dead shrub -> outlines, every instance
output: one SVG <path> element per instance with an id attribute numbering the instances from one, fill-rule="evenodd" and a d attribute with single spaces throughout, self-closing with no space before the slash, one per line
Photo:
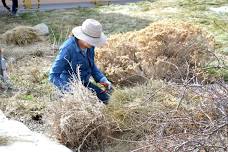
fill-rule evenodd
<path id="1" fill-rule="evenodd" d="M 3 146 L 10 144 L 10 142 L 8 141 L 10 141 L 9 137 L 4 137 L 0 136 L 0 145 Z"/>
<path id="2" fill-rule="evenodd" d="M 31 77 L 30 75 L 31 79 L 30 77 L 31 81 L 34 83 L 41 83 L 44 78 L 44 76 L 38 68 L 32 68 L 30 72 L 31 73 Z"/>
<path id="3" fill-rule="evenodd" d="M 193 151 L 193 149 L 197 151 L 226 151 L 228 146 L 227 141 L 228 137 L 227 133 L 228 125 L 227 121 L 228 111 L 228 100 L 227 91 L 228 93 L 227 85 L 220 83 L 212 85 L 204 86 L 168 84 L 164 83 L 154 83 L 146 85 L 141 91 L 141 96 L 138 86 L 137 88 L 125 89 L 125 97 L 118 98 L 119 102 L 117 101 L 111 102 L 106 112 L 108 116 L 112 116 L 110 120 L 113 122 L 113 133 L 110 138 L 115 141 L 122 142 L 131 147 L 129 151 L 135 152 L 166 151 Z"/>
<path id="4" fill-rule="evenodd" d="M 54 102 L 49 105 L 47 109 L 47 120 L 48 124 L 50 124 L 53 135 L 62 143 L 66 145 L 71 148 L 74 148 L 79 151 L 82 151 L 86 149 L 86 151 L 91 151 L 100 147 L 105 140 L 105 136 L 108 132 L 108 126 L 102 113 L 103 105 L 96 96 L 96 95 L 82 85 L 80 81 L 75 80 L 71 85 L 70 89 L 72 93 L 65 93 L 59 98 Z"/>
<path id="5" fill-rule="evenodd" d="M 139 31 L 124 33 L 126 34 L 118 34 L 110 36 L 107 44 L 101 48 L 98 49 L 96 56 L 99 66 L 109 77 L 114 83 L 120 83 L 137 74 L 140 81 L 142 77 L 150 78 L 163 79 L 168 81 L 171 80 L 175 82 L 182 82 L 193 77 L 203 80 L 202 73 L 200 76 L 199 68 L 205 66 L 210 60 L 210 52 L 214 50 L 214 41 L 212 37 L 201 29 L 189 23 L 177 21 L 158 21 Z"/>
<path id="6" fill-rule="evenodd" d="M 134 152 L 139 151 L 143 152 L 156 151 L 173 151 L 177 152 L 182 151 L 219 151 L 223 152 L 227 151 L 228 144 L 227 143 L 227 137 L 228 139 L 227 130 L 228 129 L 227 116 L 228 111 L 227 96 L 225 101 L 220 97 L 215 100 L 207 100 L 203 101 L 198 105 L 194 107 L 194 109 L 182 111 L 181 113 L 177 113 L 173 111 L 166 114 L 163 118 L 164 121 L 156 126 L 154 132 L 149 135 L 145 138 L 144 143 L 139 143 L 138 148 L 135 149 Z"/>
<path id="7" fill-rule="evenodd" d="M 12 44 L 20 46 L 22 46 L 34 43 L 42 40 L 37 31 L 31 27 L 25 26 L 18 26 L 13 29 L 8 31 L 3 34 L 2 34 L 1 38 L 4 43 L 8 44 Z"/>

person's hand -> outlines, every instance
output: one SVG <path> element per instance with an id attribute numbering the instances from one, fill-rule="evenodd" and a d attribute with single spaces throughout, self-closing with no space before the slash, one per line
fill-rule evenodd
<path id="1" fill-rule="evenodd" d="M 103 77 L 100 81 L 99 83 L 104 86 L 107 90 L 112 90 L 112 85 L 110 81 L 108 81 L 106 77 Z"/>

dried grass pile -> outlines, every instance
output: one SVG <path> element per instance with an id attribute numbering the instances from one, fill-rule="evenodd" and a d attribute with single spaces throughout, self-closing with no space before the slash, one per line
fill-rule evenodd
<path id="1" fill-rule="evenodd" d="M 123 90 L 119 90 L 113 94 L 114 101 L 110 104 L 106 112 L 107 115 L 112 117 L 110 120 L 114 122 L 113 133 L 110 138 L 113 139 L 113 142 L 118 141 L 126 144 L 126 147 L 130 147 L 128 151 L 138 151 L 142 152 L 161 151 L 226 151 L 228 144 L 227 139 L 228 136 L 227 131 L 228 123 L 227 119 L 228 113 L 228 100 L 227 91 L 228 86 L 223 84 L 217 84 L 205 87 L 196 87 L 172 84 L 158 83 L 153 82 L 150 84 L 144 85 L 140 87 L 127 88 Z"/>
<path id="2" fill-rule="evenodd" d="M 13 29 L 8 31 L 3 34 L 2 34 L 1 38 L 4 43 L 8 44 L 12 44 L 20 46 L 22 46 L 34 43 L 42 40 L 40 36 L 39 35 L 38 31 L 32 28 L 33 27 L 23 26 L 18 26 Z"/>
<path id="3" fill-rule="evenodd" d="M 74 81 L 76 82 L 72 82 L 71 91 L 73 93 L 66 93 L 60 98 L 56 102 L 52 103 L 48 106 L 47 117 L 47 122 L 50 124 L 53 135 L 62 143 L 66 145 L 71 148 L 77 149 L 78 151 L 82 151 L 86 149 L 87 151 L 91 151 L 94 149 L 100 148 L 105 139 L 105 135 L 107 134 L 107 126 L 104 118 L 102 113 L 103 105 L 93 93 L 82 85 L 79 81 Z"/>
<path id="4" fill-rule="evenodd" d="M 185 101 L 183 101 L 177 110 L 165 111 L 159 114 L 153 116 L 154 126 L 154 131 L 144 137 L 144 142 L 139 142 L 137 147 L 138 151 L 144 152 L 157 151 L 174 151 L 178 152 L 187 151 L 227 151 L 228 143 L 228 133 L 227 135 L 228 123 L 227 119 L 228 113 L 228 106 L 227 99 L 228 101 L 227 90 L 227 86 L 225 89 L 223 85 L 219 85 L 209 88 L 202 88 L 197 91 L 192 88 L 186 90 L 191 91 L 195 90 L 194 96 L 200 99 L 198 103 L 196 103 L 189 107 L 184 108 L 182 105 Z M 186 99 L 187 92 L 182 99 L 192 101 L 192 99 Z M 199 94 L 195 92 L 200 92 Z"/>
<path id="5" fill-rule="evenodd" d="M 131 78 L 137 76 L 135 81 L 139 80 L 143 77 L 150 78 L 170 80 L 177 82 L 184 82 L 182 81 L 193 77 L 202 78 L 202 74 L 199 72 L 199 68 L 205 65 L 209 60 L 210 56 L 210 52 L 214 50 L 214 39 L 207 33 L 194 25 L 187 23 L 178 21 L 160 21 L 151 24 L 143 30 L 121 34 L 113 35 L 108 39 L 108 44 L 97 50 L 97 58 L 98 64 L 104 72 L 108 74 L 111 80 L 116 83 L 129 83 L 128 79 L 131 80 Z"/>

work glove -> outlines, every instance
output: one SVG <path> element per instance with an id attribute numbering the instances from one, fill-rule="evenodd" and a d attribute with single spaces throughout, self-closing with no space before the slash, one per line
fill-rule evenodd
<path id="1" fill-rule="evenodd" d="M 105 77 L 104 77 L 100 79 L 99 83 L 105 87 L 107 89 L 105 90 L 111 91 L 112 89 L 112 85 L 110 81 L 107 81 L 109 80 Z"/>

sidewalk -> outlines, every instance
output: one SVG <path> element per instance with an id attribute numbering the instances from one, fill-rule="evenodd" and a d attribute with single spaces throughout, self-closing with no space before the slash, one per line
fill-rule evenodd
<path id="1" fill-rule="evenodd" d="M 41 11 L 51 10 L 58 9 L 76 8 L 79 7 L 92 7 L 96 6 L 96 3 L 94 2 L 108 4 L 112 3 L 113 4 L 122 4 L 130 2 L 137 2 L 142 0 L 54 0 L 56 1 L 50 0 L 40 0 L 40 8 L 38 8 L 38 4 L 37 0 L 32 0 L 32 9 L 26 9 L 23 7 L 22 0 L 19 0 L 19 12 L 24 12 L 33 10 L 37 10 L 37 9 Z M 0 10 L 4 9 L 3 5 L 2 4 L 0 0 Z M 11 1 L 6 1 L 9 7 L 10 5 L 11 7 Z"/>

